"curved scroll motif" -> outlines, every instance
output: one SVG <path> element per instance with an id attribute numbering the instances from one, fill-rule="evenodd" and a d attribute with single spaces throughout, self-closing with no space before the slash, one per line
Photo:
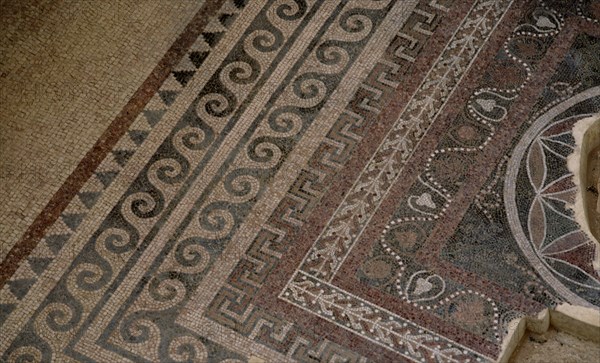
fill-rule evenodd
<path id="1" fill-rule="evenodd" d="M 321 44 L 317 49 L 315 55 L 320 64 L 318 68 L 320 72 L 328 74 L 333 74 L 341 72 L 350 62 L 350 54 L 341 46 L 343 43 L 335 40 L 331 40 Z"/>
<path id="2" fill-rule="evenodd" d="M 156 342 L 160 336 L 160 329 L 156 324 L 140 314 L 135 314 L 123 320 L 120 329 L 121 337 L 126 341 L 137 344 L 143 343 L 151 340 Z"/>
<path id="3" fill-rule="evenodd" d="M 237 101 L 234 95 L 230 92 L 223 90 L 223 93 L 210 93 L 203 96 L 198 102 L 196 108 L 196 112 L 199 118 L 203 120 L 213 127 L 215 122 L 217 122 L 230 114 L 235 110 L 236 102 Z"/>
<path id="4" fill-rule="evenodd" d="M 358 8 L 346 12 L 342 15 L 338 24 L 342 31 L 343 29 L 343 37 L 339 37 L 347 42 L 357 42 L 363 39 L 369 35 L 373 28 L 373 23 L 371 18 L 363 13 L 365 8 Z M 334 36 L 341 36 L 339 34 L 334 33 Z"/>
<path id="5" fill-rule="evenodd" d="M 158 160 L 150 166 L 147 175 L 147 177 L 151 184 L 156 187 L 167 200 L 171 198 L 174 190 L 184 179 L 188 175 L 187 170 L 189 166 L 187 162 L 183 166 L 176 158 L 166 158 Z M 147 199 L 146 205 L 154 204 L 154 211 L 153 211 L 147 207 L 143 209 L 150 210 L 143 215 L 133 212 L 137 216 L 146 219 L 157 215 L 162 209 L 157 202 L 147 197 L 142 198 L 140 194 L 140 200 Z M 183 135 L 179 133 L 175 136 L 190 137 L 196 137 L 195 133 Z"/>
<path id="6" fill-rule="evenodd" d="M 178 244 L 175 249 L 174 258 L 180 271 L 189 274 L 197 274 L 205 271 L 212 259 L 210 252 L 202 245 L 194 240 L 185 240 Z"/>
<path id="7" fill-rule="evenodd" d="M 33 333 L 22 332 L 16 340 L 17 344 L 13 343 L 13 346 L 7 350 L 2 357 L 2 361 L 13 363 L 36 362 L 51 362 L 53 357 L 52 351 L 47 343 L 45 342 Z M 27 342 L 25 346 L 24 342 Z"/>
<path id="8" fill-rule="evenodd" d="M 44 357 L 42 352 L 37 347 L 29 345 L 30 346 L 23 346 L 16 349 L 12 351 L 8 358 L 7 362 L 12 363 L 37 362 L 49 361 L 48 356 Z"/>
<path id="9" fill-rule="evenodd" d="M 73 275 L 75 276 L 76 288 L 86 291 L 93 291 L 98 290 L 105 286 L 109 282 L 112 275 L 107 262 L 103 261 L 105 263 L 79 263 L 73 270 Z"/>
<path id="10" fill-rule="evenodd" d="M 293 89 L 293 93 L 296 97 L 294 104 L 299 107 L 304 108 L 311 108 L 319 106 L 325 98 L 328 92 L 328 88 L 324 81 L 320 78 L 321 74 L 313 73 L 306 73 L 297 77 L 292 84 Z"/>
<path id="11" fill-rule="evenodd" d="M 235 217 L 231 210 L 229 210 L 229 205 L 222 202 L 218 202 L 210 205 L 203 209 L 198 219 L 199 225 L 204 233 L 201 237 L 212 240 L 218 240 L 227 236 L 232 230 L 235 224 Z"/>
<path id="12" fill-rule="evenodd" d="M 236 61 L 228 64 L 224 67 L 220 74 L 220 79 L 223 84 L 229 89 L 233 89 L 250 84 L 256 80 L 260 73 L 259 68 L 255 66 L 254 68 L 248 63 L 240 61 Z"/>
<path id="13" fill-rule="evenodd" d="M 61 351 L 67 343 L 67 339 L 73 330 L 77 328 L 81 322 L 85 309 L 81 303 L 77 298 L 78 296 L 70 293 L 64 286 L 57 286 L 50 295 L 54 300 L 41 306 L 39 312 L 32 317 L 32 330 L 39 338 L 44 340 L 52 350 L 57 352 Z"/>
<path id="14" fill-rule="evenodd" d="M 276 0 L 271 8 L 275 8 L 274 13 L 281 19 L 285 21 L 292 21 L 300 19 L 306 13 L 307 9 L 307 5 L 306 1 L 302 0 Z"/>
<path id="15" fill-rule="evenodd" d="M 68 305 L 64 303 L 52 303 L 44 307 L 36 321 L 55 332 L 66 332 L 75 327 L 81 316 L 81 309 L 77 309 L 72 305 Z M 44 329 L 38 329 L 41 330 L 48 330 Z"/>
<path id="16" fill-rule="evenodd" d="M 189 239 L 181 242 L 176 246 L 174 252 L 168 255 L 166 259 L 162 264 L 159 271 L 149 279 L 149 283 L 145 287 L 142 293 L 134 304 L 134 310 L 141 310 L 164 311 L 177 307 L 182 301 L 188 297 L 190 282 L 197 276 L 206 271 L 213 258 L 211 253 L 203 243 L 193 239 Z"/>
<path id="17" fill-rule="evenodd" d="M 214 261 L 213 254 L 217 256 L 241 219 L 256 202 L 271 177 L 287 156 L 341 79 L 340 73 L 346 70 L 359 53 L 360 47 L 352 41 L 359 38 L 362 42 L 371 33 L 373 25 L 380 21 L 377 12 L 367 12 L 364 16 L 357 10 L 351 13 L 357 7 L 351 7 L 335 20 L 345 24 L 337 26 L 339 36 L 327 33 L 320 44 L 316 44 L 305 66 L 301 67 L 291 83 L 281 93 L 274 95 L 274 105 L 248 141 L 240 154 L 230 163 L 236 167 L 228 170 L 218 184 L 199 206 L 197 215 L 192 220 L 190 226 L 177 241 L 159 270 L 148 278 L 144 291 L 153 291 L 153 298 L 164 301 L 160 305 L 161 316 L 169 316 L 169 312 L 184 304 L 178 300 L 183 293 L 180 286 L 192 292 L 205 269 Z M 281 13 L 269 13 L 270 17 L 291 16 L 304 10 L 304 1 L 275 1 L 274 5 L 290 4 L 279 8 Z M 246 48 L 251 42 L 254 49 L 277 42 L 277 35 L 270 31 L 271 35 L 264 32 L 255 34 L 254 40 L 246 39 Z M 220 106 L 219 110 L 224 113 L 230 101 L 226 97 L 213 95 L 213 106 Z M 196 107 L 197 116 L 204 121 L 209 120 L 205 100 Z M 151 320 L 155 318 L 152 312 L 139 310 L 143 308 L 141 304 L 131 308 Z M 238 71 L 246 77 L 251 70 L 246 66 Z M 136 312 L 130 312 L 126 319 L 130 322 Z M 367 2 L 361 1 L 354 4 L 359 7 Z M 351 34 L 343 40 L 337 39 L 345 37 L 344 33 Z M 263 43 L 256 44 L 256 39 L 260 39 Z M 384 2 L 372 2 L 377 6 Z M 180 275 L 184 272 L 191 275 Z"/>
<path id="18" fill-rule="evenodd" d="M 127 196 L 124 202 L 123 201 L 121 212 L 127 221 L 135 225 L 140 220 L 156 217 L 162 209 L 161 204 L 161 200 L 148 192 L 137 192 Z"/>
<path id="19" fill-rule="evenodd" d="M 269 114 L 268 123 L 272 131 L 276 133 L 278 137 L 284 138 L 291 137 L 297 134 L 301 131 L 304 122 L 301 116 L 294 112 L 295 108 L 291 107 L 285 108 L 286 107 L 281 107 Z"/>
<path id="20" fill-rule="evenodd" d="M 104 246 L 107 252 L 111 252 L 117 254 L 121 254 L 132 250 L 136 245 L 136 241 L 132 239 L 130 235 L 125 229 L 111 227 L 104 230 L 98 237 L 96 242 L 97 246 Z"/>
<path id="21" fill-rule="evenodd" d="M 168 356 L 175 362 L 193 362 L 195 363 L 206 362 L 208 357 L 208 353 L 206 348 L 202 342 L 191 336 L 186 335 L 173 338 L 168 344 Z"/>
<path id="22" fill-rule="evenodd" d="M 272 26 L 267 26 L 267 29 L 259 29 L 247 35 L 244 40 L 244 50 L 247 54 L 249 59 L 253 61 L 253 63 L 259 63 L 254 65 L 258 69 L 263 68 L 268 65 L 272 57 L 272 53 L 276 52 L 283 45 L 285 38 L 280 30 Z"/>
<path id="23" fill-rule="evenodd" d="M 258 194 L 260 187 L 260 183 L 256 175 L 256 172 L 250 169 L 242 170 L 238 169 L 236 173 L 231 173 L 226 176 L 223 184 L 227 192 L 233 197 L 232 201 L 241 203 L 253 198 Z M 267 148 L 267 145 L 274 145 L 262 143 L 265 145 L 264 154 L 266 155 L 273 152 L 273 149 L 280 150 L 277 148 Z"/>
<path id="24" fill-rule="evenodd" d="M 151 298 L 157 302 L 166 305 L 161 309 L 165 309 L 178 304 L 180 302 L 185 298 L 187 291 L 185 287 L 185 282 L 182 280 L 180 275 L 170 271 L 165 273 L 160 274 L 151 280 L 148 286 L 148 291 Z"/>
<path id="25" fill-rule="evenodd" d="M 123 203 L 121 212 L 125 219 L 139 230 L 143 230 L 145 225 L 151 223 L 150 219 L 158 216 L 164 209 L 168 201 L 170 201 L 183 180 L 188 176 L 190 163 L 186 159 L 179 157 L 173 158 L 165 157 L 154 162 L 149 168 L 146 175 L 147 179 L 154 188 L 142 191 L 129 195 Z M 173 142 L 176 142 L 175 136 Z"/>
<path id="26" fill-rule="evenodd" d="M 198 151 L 206 149 L 214 139 L 214 131 L 202 122 L 199 126 L 185 126 L 174 135 L 173 144 L 177 151 L 188 159 L 193 160 L 196 153 Z"/>
<path id="27" fill-rule="evenodd" d="M 160 361 L 159 346 L 161 338 L 161 331 L 159 325 L 147 316 L 139 313 L 127 316 L 121 323 L 119 327 L 119 338 L 128 345 L 132 345 L 144 351 L 144 356 L 147 357 L 153 361 Z"/>
<path id="28" fill-rule="evenodd" d="M 276 166 L 283 158 L 289 149 L 286 145 L 287 138 L 283 137 L 261 137 L 253 140 L 246 149 L 248 158 L 256 163 L 256 166 L 262 169 L 267 169 Z M 226 188 L 230 182 L 227 177 L 225 184 Z M 251 174 L 249 169 L 246 173 L 242 172 L 239 174 Z M 291 134 L 295 128 L 290 130 L 287 134 Z M 231 193 L 237 195 L 233 190 Z"/>

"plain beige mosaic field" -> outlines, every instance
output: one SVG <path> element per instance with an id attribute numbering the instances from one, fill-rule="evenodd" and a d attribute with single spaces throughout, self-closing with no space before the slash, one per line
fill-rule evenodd
<path id="1" fill-rule="evenodd" d="M 195 0 L 155 0 L 71 1 L 34 0 L 16 1 L 0 1 L 0 148 L 0 259 L 4 258 L 11 247 L 15 244 L 83 157 L 149 74 L 204 2 Z"/>

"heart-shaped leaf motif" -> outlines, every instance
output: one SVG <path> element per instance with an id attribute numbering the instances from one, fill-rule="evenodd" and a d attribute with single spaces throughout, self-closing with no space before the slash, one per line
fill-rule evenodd
<path id="1" fill-rule="evenodd" d="M 436 204 L 433 202 L 432 197 L 430 193 L 424 192 L 426 193 L 421 194 L 415 201 L 415 203 L 419 206 L 425 206 L 429 208 L 434 209 L 436 208 Z"/>
<path id="2" fill-rule="evenodd" d="M 427 271 L 423 270 L 415 273 L 410 277 L 406 286 L 404 292 L 410 302 L 428 301 L 433 300 L 441 296 L 445 290 L 445 282 L 438 274 L 432 274 Z"/>
<path id="3" fill-rule="evenodd" d="M 476 102 L 483 110 L 487 112 L 491 112 L 497 105 L 496 101 L 492 99 L 477 99 Z"/>
<path id="4" fill-rule="evenodd" d="M 433 284 L 427 280 L 421 277 L 419 277 L 416 281 L 416 286 L 412 293 L 413 293 L 413 295 L 418 297 L 419 296 L 425 293 L 430 291 L 433 287 Z"/>
<path id="5" fill-rule="evenodd" d="M 536 25 L 541 28 L 555 28 L 556 26 L 550 19 L 545 16 L 540 16 L 537 20 Z"/>

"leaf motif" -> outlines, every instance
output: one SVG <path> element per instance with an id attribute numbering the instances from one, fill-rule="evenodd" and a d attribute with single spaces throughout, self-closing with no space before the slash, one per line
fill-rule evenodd
<path id="1" fill-rule="evenodd" d="M 543 148 L 541 144 L 536 140 L 530 148 L 527 159 L 527 170 L 529 179 L 536 192 L 540 190 L 543 186 L 546 178 L 547 171 L 545 161 L 545 156 Z"/>
<path id="2" fill-rule="evenodd" d="M 529 214 L 528 223 L 530 239 L 536 248 L 536 249 L 540 248 L 544 241 L 546 233 L 546 220 L 545 211 L 543 205 L 537 197 L 532 204 Z"/>

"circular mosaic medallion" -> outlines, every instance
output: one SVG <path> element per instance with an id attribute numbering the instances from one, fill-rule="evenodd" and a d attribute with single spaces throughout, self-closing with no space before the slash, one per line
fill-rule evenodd
<path id="1" fill-rule="evenodd" d="M 572 97 L 555 106 L 535 120 L 516 146 L 508 164 L 504 188 L 504 199 L 509 224 L 516 241 L 526 257 L 545 281 L 568 302 L 579 305 L 593 305 L 600 306 L 600 277 L 592 266 L 595 250 L 594 244 L 590 239 L 579 227 L 570 208 L 577 191 L 566 163 L 567 156 L 573 152 L 574 142 L 571 131 L 575 122 L 590 115 L 598 105 L 593 99 L 600 97 L 600 87 L 594 87 Z"/>

